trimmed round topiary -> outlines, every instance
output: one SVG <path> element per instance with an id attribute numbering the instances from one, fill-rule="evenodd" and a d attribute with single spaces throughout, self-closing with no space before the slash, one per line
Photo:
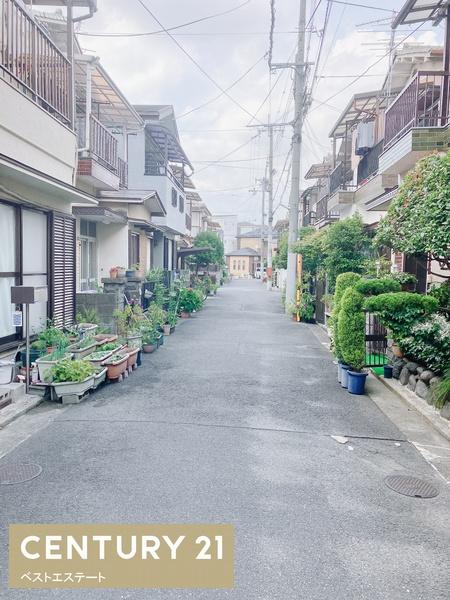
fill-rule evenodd
<path id="1" fill-rule="evenodd" d="M 338 360 L 343 360 L 343 356 L 341 350 L 339 341 L 338 318 L 341 306 L 341 301 L 346 290 L 361 280 L 361 275 L 351 272 L 339 274 L 336 280 L 336 285 L 333 303 L 333 312 L 329 323 L 331 332 L 333 347 L 333 351 Z"/>
<path id="2" fill-rule="evenodd" d="M 355 285 L 355 289 L 365 296 L 376 296 L 384 293 L 395 292 L 401 292 L 401 283 L 393 278 L 386 277 L 384 278 L 372 279 L 368 279 L 360 281 Z"/>
<path id="3" fill-rule="evenodd" d="M 351 286 L 345 292 L 341 301 L 341 307 L 338 319 L 339 343 L 340 348 L 344 361 L 355 371 L 360 371 L 363 367 L 365 363 L 365 315 L 362 309 L 364 299 L 361 293 Z"/>

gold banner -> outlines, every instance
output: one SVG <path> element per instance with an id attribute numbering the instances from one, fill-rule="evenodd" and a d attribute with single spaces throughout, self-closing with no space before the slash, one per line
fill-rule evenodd
<path id="1" fill-rule="evenodd" d="M 14 524 L 9 526 L 9 587 L 16 588 L 230 588 L 234 586 L 234 527 L 230 525 L 174 525 L 66 524 Z"/>

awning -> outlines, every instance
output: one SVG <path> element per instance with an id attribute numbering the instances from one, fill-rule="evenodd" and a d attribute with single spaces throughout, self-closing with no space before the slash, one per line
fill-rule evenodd
<path id="1" fill-rule="evenodd" d="M 330 138 L 341 138 L 345 136 L 346 132 L 346 125 L 355 123 L 362 118 L 366 117 L 375 111 L 380 95 L 380 91 L 374 91 L 370 92 L 367 92 L 355 94 L 335 124 L 329 135 Z"/>
<path id="2" fill-rule="evenodd" d="M 152 216 L 159 217 L 164 217 L 167 213 L 165 207 L 156 191 L 132 190 L 109 191 L 101 191 L 100 193 L 101 199 L 106 200 L 109 202 L 127 203 L 134 204 L 145 204 Z"/>
<path id="3" fill-rule="evenodd" d="M 76 94 L 77 94 L 77 103 L 85 104 L 86 100 L 86 79 L 87 69 L 91 68 L 91 79 L 92 109 L 93 115 L 99 119 L 104 126 L 108 127 L 121 126 L 125 126 L 130 129 L 139 129 L 145 126 L 141 118 L 116 85 L 96 58 L 92 56 L 81 55 L 76 57 L 75 68 Z"/>
<path id="4" fill-rule="evenodd" d="M 160 224 L 154 224 L 153 221 L 152 222 L 158 230 L 165 234 L 172 235 L 183 235 L 183 232 L 174 229 L 166 225 Z"/>
<path id="5" fill-rule="evenodd" d="M 158 146 L 163 156 L 167 156 L 169 162 L 185 164 L 189 166 L 193 171 L 193 168 L 187 156 L 182 148 L 180 143 L 174 134 L 166 127 L 160 124 L 146 123 L 145 128 L 153 140 Z"/>
<path id="6" fill-rule="evenodd" d="M 328 176 L 331 172 L 333 170 L 331 165 L 326 163 L 319 163 L 317 164 L 313 164 L 310 168 L 306 174 L 304 178 L 309 180 L 310 179 L 320 179 Z"/>
<path id="7" fill-rule="evenodd" d="M 38 171 L 0 153 L 0 180 L 7 188 L 7 180 L 10 179 L 19 182 L 33 190 L 38 190 L 53 199 L 60 200 L 80 205 L 97 205 L 98 201 L 92 196 L 71 185 Z"/>
<path id="8" fill-rule="evenodd" d="M 189 248 L 179 248 L 177 251 L 178 256 L 186 256 L 200 254 L 208 251 L 212 249 L 209 247 L 191 247 Z"/>
<path id="9" fill-rule="evenodd" d="M 127 217 L 106 207 L 98 206 L 96 207 L 73 207 L 73 214 L 92 222 L 100 222 L 106 224 L 110 224 L 114 223 L 119 224 L 127 224 Z"/>
<path id="10" fill-rule="evenodd" d="M 445 9 L 450 5 L 450 0 L 407 0 L 403 7 L 401 8 L 393 22 L 392 27 L 394 29 L 403 24 L 410 24 L 428 21 L 433 21 L 436 26 L 445 16 Z"/>

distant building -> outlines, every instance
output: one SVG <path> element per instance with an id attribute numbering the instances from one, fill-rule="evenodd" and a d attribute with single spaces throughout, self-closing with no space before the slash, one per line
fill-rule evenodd
<path id="1" fill-rule="evenodd" d="M 219 214 L 212 217 L 215 222 L 219 224 L 223 233 L 223 238 L 225 253 L 231 252 L 237 249 L 237 244 L 238 224 L 237 215 L 229 214 Z"/>
<path id="2" fill-rule="evenodd" d="M 252 229 L 244 227 L 244 231 L 241 230 L 237 237 L 237 249 L 250 248 L 256 251 L 261 256 L 261 227 L 253 227 Z M 268 238 L 268 229 L 266 225 L 263 231 L 263 253 L 265 257 L 267 256 Z M 275 228 L 272 235 L 272 251 L 277 248 L 279 233 Z"/>
<path id="3" fill-rule="evenodd" d="M 253 277 L 260 260 L 260 256 L 258 252 L 251 248 L 243 248 L 231 252 L 226 255 L 228 269 L 231 275 L 235 277 L 245 278 L 250 276 Z"/>

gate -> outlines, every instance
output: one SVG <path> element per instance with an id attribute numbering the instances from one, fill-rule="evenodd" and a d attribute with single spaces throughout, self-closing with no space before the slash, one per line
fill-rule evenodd
<path id="1" fill-rule="evenodd" d="M 374 314 L 366 312 L 366 326 L 365 337 L 366 359 L 366 366 L 371 367 L 378 367 L 382 366 L 388 362 L 386 354 L 387 344 L 387 333 L 386 328 L 382 325 Z"/>
<path id="2" fill-rule="evenodd" d="M 326 321 L 325 316 L 325 304 L 322 299 L 326 292 L 326 284 L 325 280 L 321 279 L 316 279 L 315 300 L 315 310 L 316 320 L 318 323 L 325 324 Z"/>

